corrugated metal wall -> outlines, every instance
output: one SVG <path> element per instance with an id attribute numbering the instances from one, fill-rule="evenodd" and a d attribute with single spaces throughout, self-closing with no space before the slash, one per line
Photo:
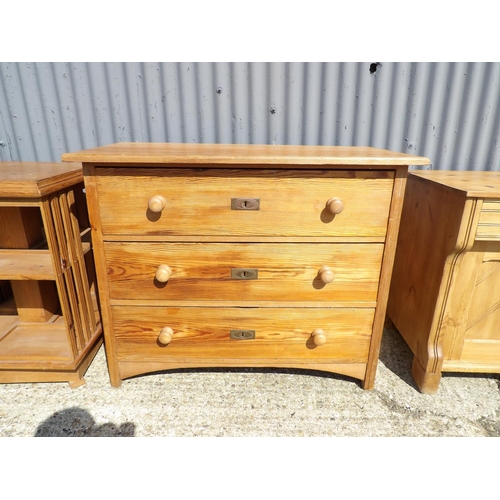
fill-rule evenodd
<path id="1" fill-rule="evenodd" d="M 433 169 L 482 170 L 500 170 L 500 63 L 235 63 L 4 63 L 0 64 L 0 160 L 59 161 L 62 153 L 122 141 L 350 145 L 373 146 L 430 157 Z"/>

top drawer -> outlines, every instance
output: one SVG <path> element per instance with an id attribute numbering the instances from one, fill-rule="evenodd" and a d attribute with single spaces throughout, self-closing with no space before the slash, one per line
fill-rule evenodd
<path id="1" fill-rule="evenodd" d="M 385 237 L 392 192 L 394 175 L 393 171 L 330 171 L 326 170 L 306 171 L 296 170 L 238 169 L 114 168 L 96 167 L 96 176 L 103 235 L 180 236 L 235 236 L 354 237 L 358 236 Z M 338 198 L 344 204 L 341 213 L 334 215 L 326 207 L 330 198 Z M 164 199 L 164 208 L 157 212 L 148 209 L 149 199 Z"/>
<path id="2" fill-rule="evenodd" d="M 500 241 L 500 200 L 484 200 L 478 223 L 476 235 L 476 240 L 491 240 Z"/>

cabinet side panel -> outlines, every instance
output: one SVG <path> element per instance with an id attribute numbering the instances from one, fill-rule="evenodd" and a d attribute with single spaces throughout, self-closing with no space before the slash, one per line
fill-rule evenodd
<path id="1" fill-rule="evenodd" d="M 112 317 L 109 298 L 109 290 L 107 278 L 107 272 L 105 263 L 103 242 L 99 208 L 97 188 L 95 180 L 95 167 L 91 164 L 83 164 L 84 180 L 87 198 L 88 210 L 89 219 L 92 231 L 92 238 L 98 289 L 100 301 L 107 362 L 109 371 L 111 384 L 117 388 L 121 383 L 116 357 L 115 338 L 114 339 Z"/>
<path id="2" fill-rule="evenodd" d="M 446 259 L 456 246 L 466 199 L 461 193 L 414 176 L 410 175 L 408 179 L 401 221 L 387 311 L 388 315 L 415 355 L 421 360 L 428 359 L 427 346 L 441 286 Z"/>
<path id="3" fill-rule="evenodd" d="M 405 190 L 408 174 L 407 166 L 396 169 L 391 197 L 386 239 L 379 281 L 379 285 L 377 303 L 372 330 L 372 335 L 366 373 L 363 383 L 363 387 L 368 390 L 373 388 L 377 369 L 381 342 L 385 321 L 390 282 L 394 263 L 396 245 L 400 223 L 403 203 L 403 197 Z"/>

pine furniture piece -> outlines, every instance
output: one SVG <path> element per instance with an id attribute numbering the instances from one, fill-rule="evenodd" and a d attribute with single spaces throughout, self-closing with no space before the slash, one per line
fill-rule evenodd
<path id="1" fill-rule="evenodd" d="M 412 171 L 408 180 L 388 307 L 388 316 L 414 353 L 412 376 L 422 393 L 433 394 L 438 390 L 442 372 L 489 372 L 500 373 L 500 176 L 498 172 L 436 171 Z"/>
<path id="2" fill-rule="evenodd" d="M 329 371 L 362 380 L 364 389 L 373 388 L 408 164 L 429 164 L 429 159 L 370 148 L 255 145 L 120 143 L 63 155 L 63 160 L 82 162 L 91 223 L 111 385 L 118 386 L 128 377 L 173 368 L 200 367 L 288 367 Z"/>
<path id="3" fill-rule="evenodd" d="M 84 383 L 83 376 L 103 340 L 95 282 L 95 276 L 83 182 L 82 165 L 74 163 L 19 162 L 0 162 L 0 383 L 51 382 L 67 381 L 72 388 Z"/>

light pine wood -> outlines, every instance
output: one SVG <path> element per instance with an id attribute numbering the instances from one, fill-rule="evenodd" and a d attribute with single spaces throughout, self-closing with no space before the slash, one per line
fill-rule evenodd
<path id="1" fill-rule="evenodd" d="M 384 236 L 386 232 L 394 173 L 384 171 L 318 171 L 284 170 L 279 172 L 267 170 L 219 170 L 141 169 L 135 168 L 97 168 L 96 177 L 101 223 L 104 236 L 111 235 L 172 235 L 178 236 L 203 235 L 214 237 L 237 236 L 289 236 L 300 237 L 343 236 Z M 260 199 L 260 210 L 231 210 L 231 199 L 244 197 Z M 342 213 L 334 216 L 326 208 L 327 201 L 336 193 L 341 196 L 345 207 Z M 166 206 L 159 214 L 148 210 L 148 199 L 161 193 L 165 197 Z"/>
<path id="2" fill-rule="evenodd" d="M 106 234 L 106 241 L 115 241 L 120 242 L 125 240 L 131 242 L 141 242 L 145 241 L 152 242 L 181 242 L 204 243 L 210 243 L 223 241 L 227 243 L 246 243 L 250 240 L 248 236 L 230 236 L 216 237 L 208 235 L 202 235 L 198 236 L 192 235 L 173 236 L 169 235 L 146 235 L 129 235 L 123 236 Z M 252 243 L 385 243 L 385 232 L 383 235 L 374 237 L 370 236 L 346 236 L 300 237 L 252 236 Z"/>
<path id="3" fill-rule="evenodd" d="M 89 280 L 89 276 L 93 277 L 94 273 L 93 268 L 93 263 L 91 258 L 85 258 L 85 254 L 91 249 L 91 241 L 84 242 L 86 235 L 90 236 L 90 227 L 86 227 L 82 232 L 80 228 L 80 221 L 77 210 L 78 205 L 74 190 L 69 190 L 66 195 L 61 196 L 60 200 L 63 204 L 62 206 L 66 228 L 66 232 L 68 239 L 71 258 L 73 260 L 76 271 L 76 280 L 80 305 L 84 319 L 84 335 L 87 343 L 93 335 L 97 321 L 96 312 L 95 290 L 91 285 Z M 88 220 L 85 213 L 85 217 L 81 220 L 84 224 L 88 224 Z M 90 271 L 86 270 L 89 265 Z"/>
<path id="4" fill-rule="evenodd" d="M 11 284 L 14 296 L 17 313 L 21 321 L 26 322 L 44 323 L 49 320 L 55 315 L 59 313 L 59 304 L 57 296 L 57 291 L 54 283 L 49 281 L 23 281 L 13 280 Z"/>
<path id="5" fill-rule="evenodd" d="M 318 276 L 322 283 L 326 283 L 324 284 L 330 283 L 334 280 L 335 276 L 334 272 L 332 270 L 329 266 L 322 266 L 318 273 Z"/>
<path id="6" fill-rule="evenodd" d="M 391 203 L 391 208 L 387 232 L 385 248 L 382 262 L 375 314 L 372 331 L 372 338 L 367 365 L 366 375 L 363 381 L 363 389 L 370 390 L 374 388 L 375 378 L 384 326 L 386 314 L 389 291 L 393 268 L 397 241 L 399 230 L 402 209 L 407 177 L 408 174 L 407 169 L 396 169 L 395 179 Z"/>
<path id="7" fill-rule="evenodd" d="M 272 368 L 287 369 L 314 370 L 332 373 L 363 380 L 366 372 L 366 363 L 336 363 L 328 362 L 324 363 L 309 360 L 306 362 L 298 362 L 284 361 L 279 358 L 271 359 L 261 359 L 257 357 L 248 360 L 239 358 L 235 359 L 229 358 L 224 359 L 219 357 L 206 359 L 194 357 L 177 357 L 145 362 L 126 359 L 120 362 L 120 377 L 124 379 L 153 372 L 157 372 L 167 370 L 193 368 L 233 367 L 235 366 L 249 368 Z"/>
<path id="8" fill-rule="evenodd" d="M 169 327 L 165 327 L 160 330 L 160 333 L 158 337 L 158 342 L 162 345 L 168 345 L 172 340 L 174 333 L 174 331 Z"/>
<path id="9" fill-rule="evenodd" d="M 94 274 L 86 269 L 93 266 L 90 242 L 86 241 L 87 255 L 81 240 L 81 234 L 87 234 L 82 171 L 81 164 L 4 162 L 0 166 L 0 279 L 9 280 L 13 298 L 3 297 L 8 305 L 0 304 L 0 383 L 43 382 L 68 382 L 72 388 L 84 383 L 83 376 L 102 342 L 102 330 L 94 285 L 86 278 Z"/>
<path id="10" fill-rule="evenodd" d="M 443 186 L 447 189 L 453 190 L 465 197 L 482 199 L 483 200 L 500 199 L 500 185 L 498 172 L 468 171 L 434 170 L 424 170 L 420 171 L 412 171 L 411 174 L 417 176 L 422 179 L 429 179 L 430 181 Z"/>
<path id="11" fill-rule="evenodd" d="M 6 280 L 55 280 L 55 275 L 49 250 L 6 250 L 0 249 L 0 278 Z"/>
<path id="12" fill-rule="evenodd" d="M 473 284 L 468 311 L 464 338 L 473 340 L 500 341 L 500 242 L 486 242 L 475 244 L 472 250 L 476 255 L 476 267 L 475 280 L 471 280 Z"/>
<path id="13" fill-rule="evenodd" d="M 326 146 L 262 145 L 224 144 L 127 143 L 118 143 L 77 152 L 63 154 L 61 160 L 95 164 L 106 163 L 125 164 L 129 163 L 152 164 L 194 164 L 247 165 L 251 166 L 272 164 L 277 166 L 298 165 L 303 169 L 309 165 L 324 165 L 328 167 L 352 165 L 357 169 L 361 166 L 389 168 L 393 166 L 422 165 L 430 165 L 430 159 L 381 149 L 366 147 Z"/>
<path id="14" fill-rule="evenodd" d="M 118 359 L 151 360 L 160 360 L 166 357 L 189 356 L 201 359 L 206 358 L 277 358 L 289 361 L 301 361 L 312 359 L 322 362 L 349 362 L 360 363 L 366 360 L 369 347 L 374 310 L 361 308 L 356 309 L 244 308 L 152 308 L 146 306 L 137 308 L 113 307 Z M 230 340 L 230 329 L 255 330 L 255 340 Z M 158 341 L 158 337 L 167 322 L 174 335 L 165 349 Z M 316 346 L 312 338 L 313 332 L 321 327 L 326 338 L 324 345 Z"/>
<path id="15" fill-rule="evenodd" d="M 2 311 L 2 313 L 0 316 L 0 341 L 12 332 L 16 327 L 19 323 L 19 318 L 17 315 L 17 311 L 15 308 L 14 314 L 10 314 L 6 311 Z"/>
<path id="16" fill-rule="evenodd" d="M 92 239 L 94 247 L 95 265 L 102 321 L 107 363 L 111 385 L 118 388 L 121 384 L 121 376 L 119 370 L 118 360 L 116 354 L 116 344 L 115 340 L 113 319 L 111 311 L 107 273 L 106 261 L 104 255 L 103 235 L 99 210 L 95 172 L 95 168 L 91 165 L 84 165 L 83 169 L 89 214 L 92 231 Z"/>
<path id="17" fill-rule="evenodd" d="M 478 240 L 493 240 L 500 241 L 500 198 L 499 200 L 483 201 L 482 207 L 478 223 L 476 238 Z"/>
<path id="18" fill-rule="evenodd" d="M 305 308 L 329 308 L 327 307 L 344 308 L 360 307 L 367 308 L 375 308 L 377 304 L 377 300 L 369 301 L 338 301 L 332 302 L 331 300 L 317 301 L 283 301 L 277 300 L 273 301 L 265 300 L 260 301 L 252 300 L 251 302 L 242 300 L 208 300 L 203 302 L 197 301 L 205 307 L 257 307 L 261 308 L 278 307 L 287 307 L 291 306 Z M 189 307 L 193 306 L 193 300 L 148 300 L 146 304 L 156 307 Z M 110 305 L 115 306 L 140 306 L 144 304 L 144 299 L 110 299 Z"/>
<path id="19" fill-rule="evenodd" d="M 484 213 L 494 213 L 498 201 L 489 197 L 500 190 L 500 176 L 469 172 L 438 172 L 412 172 L 408 181 L 387 314 L 405 339 L 415 356 L 412 373 L 419 389 L 424 393 L 433 394 L 438 390 L 442 371 L 481 371 L 482 365 L 485 372 L 500 371 L 500 361 L 498 357 L 500 292 L 500 244 L 492 233 L 481 231 L 481 224 L 485 225 Z M 482 193 L 480 187 L 481 182 L 485 182 Z"/>
<path id="20" fill-rule="evenodd" d="M 42 229 L 43 225 L 39 208 L 11 206 L 8 207 L 0 206 L 0 248 L 5 249 L 24 249 L 31 248 L 42 242 L 44 238 Z"/>
<path id="21" fill-rule="evenodd" d="M 164 209 L 167 204 L 167 203 L 164 197 L 160 195 L 156 195 L 152 197 L 151 197 L 148 202 L 148 206 L 149 210 L 155 213 L 159 213 L 160 212 Z"/>
<path id="22" fill-rule="evenodd" d="M 124 378 L 163 369 L 202 366 L 260 366 L 309 368 L 335 372 L 360 379 L 366 389 L 373 388 L 387 300 L 390 276 L 408 165 L 429 163 L 429 159 L 370 148 L 235 145 L 118 144 L 62 155 L 65 161 L 83 161 L 107 352 L 111 384 L 118 387 Z M 252 337 L 244 340 L 231 339 L 231 329 Z M 167 344 L 161 342 L 161 329 L 170 328 L 164 339 Z M 173 271 L 166 280 L 162 265 Z"/>
<path id="23" fill-rule="evenodd" d="M 43 162 L 0 162 L 0 189 L 1 197 L 6 200 L 10 199 L 17 200 L 31 198 L 38 200 L 45 196 L 66 188 L 77 184 L 83 181 L 82 168 L 81 163 Z M 14 201 L 15 206 L 19 206 L 18 201 Z"/>
<path id="24" fill-rule="evenodd" d="M 160 264 L 157 269 L 155 274 L 155 278 L 158 282 L 163 283 L 167 283 L 170 278 L 172 274 L 172 271 L 170 267 L 164 264 Z"/>
<path id="25" fill-rule="evenodd" d="M 315 329 L 312 333 L 312 338 L 314 345 L 319 346 L 321 346 L 325 344 L 327 340 L 327 337 L 323 329 Z"/>
<path id="26" fill-rule="evenodd" d="M 75 362 L 66 363 L 64 356 L 58 361 L 48 368 L 45 360 L 47 356 L 40 356 L 41 360 L 37 361 L 33 359 L 26 358 L 21 360 L 15 361 L 10 360 L 10 364 L 5 366 L 11 369 L 0 369 L 0 383 L 24 383 L 47 382 L 67 382 L 72 389 L 79 387 L 85 383 L 84 375 L 102 344 L 102 335 L 99 334 L 78 357 Z M 49 343 L 53 341 L 54 333 L 58 330 L 52 330 L 52 335 L 48 338 Z M 32 330 L 27 333 L 37 333 Z"/>
<path id="27" fill-rule="evenodd" d="M 478 360 L 487 365 L 494 365 L 497 367 L 496 372 L 500 371 L 500 340 L 465 339 L 460 359 L 461 363 L 478 363 Z"/>
<path id="28" fill-rule="evenodd" d="M 18 207 L 0 207 L 0 279 L 11 280 L 11 285 L 17 312 L 21 321 L 39 323 L 43 323 L 49 320 L 58 310 L 57 291 L 54 284 L 43 280 L 55 280 L 55 275 L 49 250 L 29 250 L 43 243 L 43 227 L 40 209 L 29 207 L 20 206 Z"/>
<path id="29" fill-rule="evenodd" d="M 335 215 L 339 214 L 343 211 L 344 207 L 344 205 L 343 201 L 338 198 L 333 197 L 328 200 L 327 199 L 326 208 L 330 213 Z"/>
<path id="30" fill-rule="evenodd" d="M 256 301 L 260 300 L 317 301 L 375 301 L 377 297 L 378 282 L 384 245 L 362 244 L 323 244 L 319 245 L 297 244 L 236 244 L 214 243 L 205 245 L 189 243 L 144 243 L 140 244 L 110 242 L 103 244 L 107 263 L 107 275 L 110 299 L 134 299 L 138 296 L 146 300 L 188 300 L 194 297 L 199 301 L 224 300 Z M 250 280 L 231 279 L 232 268 L 258 268 L 258 278 Z M 329 265 L 331 273 L 335 273 L 335 279 L 330 283 L 323 282 L 319 275 L 326 261 Z M 157 281 L 164 283 L 168 280 L 168 284 L 161 286 Z"/>

